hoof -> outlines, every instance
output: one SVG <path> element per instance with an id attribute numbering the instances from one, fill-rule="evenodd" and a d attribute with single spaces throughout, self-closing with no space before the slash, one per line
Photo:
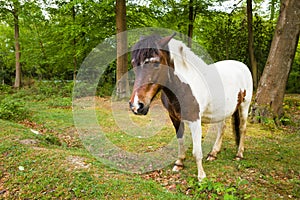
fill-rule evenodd
<path id="1" fill-rule="evenodd" d="M 201 182 L 202 182 L 205 177 L 206 179 L 206 174 L 199 176 L 198 177 L 198 181 Z"/>
<path id="2" fill-rule="evenodd" d="M 213 161 L 217 159 L 217 157 L 210 154 L 209 153 L 206 160 L 209 161 Z"/>
<path id="3" fill-rule="evenodd" d="M 175 165 L 172 170 L 174 172 L 178 172 L 183 169 L 183 166 L 179 166 Z"/>
<path id="4" fill-rule="evenodd" d="M 177 160 L 179 161 L 176 161 L 172 170 L 174 172 L 178 172 L 183 169 L 183 165 L 181 161 Z"/>
<path id="5" fill-rule="evenodd" d="M 244 158 L 240 156 L 236 156 L 235 159 L 237 161 L 239 161 L 243 159 Z"/>

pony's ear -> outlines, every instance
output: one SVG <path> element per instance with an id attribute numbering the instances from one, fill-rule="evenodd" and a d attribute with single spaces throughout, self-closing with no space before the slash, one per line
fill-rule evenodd
<path id="1" fill-rule="evenodd" d="M 168 36 L 165 37 L 156 42 L 156 44 L 159 46 L 157 47 L 163 48 L 167 45 L 172 38 L 176 35 L 175 31 L 172 35 Z"/>

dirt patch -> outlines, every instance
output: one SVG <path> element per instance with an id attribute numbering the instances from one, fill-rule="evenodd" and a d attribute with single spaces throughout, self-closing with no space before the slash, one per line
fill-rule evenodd
<path id="1" fill-rule="evenodd" d="M 47 137 L 46 141 L 47 140 L 51 140 L 51 137 L 53 140 L 53 137 L 57 138 L 59 144 L 65 143 L 67 147 L 75 147 L 79 148 L 83 147 L 83 146 L 79 137 L 79 135 L 75 127 L 71 127 L 67 128 L 66 129 L 59 132 L 58 131 L 46 128 L 42 125 L 35 122 L 33 121 L 25 120 L 21 122 L 21 124 L 30 129 L 31 132 L 37 135 L 42 135 Z M 27 139 L 25 140 L 20 141 L 20 143 L 28 145 L 34 145 L 38 143 L 38 140 Z"/>
<path id="2" fill-rule="evenodd" d="M 38 140 L 32 139 L 25 139 L 18 141 L 22 144 L 28 145 L 32 146 L 37 144 L 40 142 Z"/>
<path id="3" fill-rule="evenodd" d="M 84 158 L 77 156 L 68 156 L 66 159 L 68 163 L 69 163 L 71 167 L 70 166 L 69 170 L 86 169 L 90 168 L 90 164 L 87 164 Z"/>
<path id="4" fill-rule="evenodd" d="M 99 97 L 95 97 L 96 107 L 101 107 L 107 110 L 111 111 L 112 103 L 112 102 L 111 98 L 105 98 Z"/>
<path id="5" fill-rule="evenodd" d="M 62 142 L 66 143 L 68 147 L 73 147 L 82 148 L 83 146 L 83 145 L 80 139 L 79 134 L 76 129 L 77 128 L 72 127 L 67 129 L 64 132 L 57 134 L 57 138 L 58 136 Z"/>

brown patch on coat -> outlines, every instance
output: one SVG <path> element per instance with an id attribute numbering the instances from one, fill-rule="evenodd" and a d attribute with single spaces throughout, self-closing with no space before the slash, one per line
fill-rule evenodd
<path id="1" fill-rule="evenodd" d="M 179 121 L 185 120 L 190 121 L 195 121 L 199 119 L 200 108 L 199 104 L 196 99 L 192 92 L 191 88 L 188 84 L 181 82 L 181 81 L 177 75 L 176 76 L 172 70 L 171 73 L 171 78 L 172 82 L 168 83 L 162 90 L 166 97 L 163 101 L 164 106 L 166 107 L 171 117 L 175 118 Z"/>
<path id="2" fill-rule="evenodd" d="M 185 59 L 186 61 L 183 49 L 183 46 L 180 46 L 179 49 L 180 54 L 182 58 L 182 65 L 185 67 L 187 67 L 187 62 L 186 64 Z"/>
<path id="3" fill-rule="evenodd" d="M 180 46 L 179 49 L 180 54 L 183 55 L 183 46 Z"/>
<path id="4" fill-rule="evenodd" d="M 174 72 L 175 68 L 173 60 L 169 60 L 168 65 L 170 67 L 169 72 L 171 81 L 166 84 L 162 89 L 163 93 L 162 97 L 166 97 L 162 99 L 164 107 L 168 110 L 170 117 L 175 119 L 178 121 L 186 120 L 189 121 L 195 121 L 199 119 L 200 108 L 199 104 L 196 99 L 192 92 L 191 87 L 187 84 L 182 82 L 179 78 Z M 181 45 L 180 50 L 183 57 L 183 48 Z"/>
<path id="5" fill-rule="evenodd" d="M 235 108 L 238 108 L 241 104 L 241 103 L 245 101 L 246 91 L 247 90 L 242 91 L 241 89 L 238 94 L 237 103 L 237 107 Z"/>

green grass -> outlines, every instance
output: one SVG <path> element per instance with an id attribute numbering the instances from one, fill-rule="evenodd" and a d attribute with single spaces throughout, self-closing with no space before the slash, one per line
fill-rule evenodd
<path id="1" fill-rule="evenodd" d="M 207 175 L 206 179 L 201 183 L 197 182 L 196 164 L 192 155 L 190 146 L 187 151 L 187 156 L 184 169 L 179 173 L 171 173 L 171 165 L 158 170 L 144 174 L 134 174 L 121 172 L 105 165 L 84 148 L 74 125 L 71 104 L 71 98 L 55 96 L 42 97 L 28 96 L 22 89 L 21 94 L 16 93 L 0 95 L 2 99 L 7 95 L 19 98 L 24 103 L 28 113 L 26 120 L 18 121 L 0 120 L 0 199 L 140 199 L 295 199 L 300 199 L 300 163 L 299 159 L 300 143 L 299 121 L 294 122 L 285 127 L 274 129 L 255 124 L 248 124 L 248 129 L 246 141 L 245 159 L 239 162 L 233 160 L 236 148 L 229 123 L 227 128 L 222 149 L 217 160 L 210 162 L 205 161 L 203 165 Z M 126 134 L 116 123 L 111 112 L 110 99 L 97 98 L 97 103 L 95 107 L 98 121 L 108 139 L 120 148 L 130 152 L 135 152 L 139 153 L 155 151 L 167 144 L 174 136 L 174 131 L 169 121 L 155 136 L 138 138 L 133 135 Z M 151 123 L 151 117 L 146 116 L 141 118 L 131 115 L 129 119 L 146 130 L 156 125 Z M 288 97 L 284 109 L 290 109 L 295 113 L 299 113 L 299 97 Z M 294 116 L 288 120 L 300 119 Z M 145 134 L 135 131 L 131 134 Z M 31 131 L 39 131 L 39 135 Z"/>

